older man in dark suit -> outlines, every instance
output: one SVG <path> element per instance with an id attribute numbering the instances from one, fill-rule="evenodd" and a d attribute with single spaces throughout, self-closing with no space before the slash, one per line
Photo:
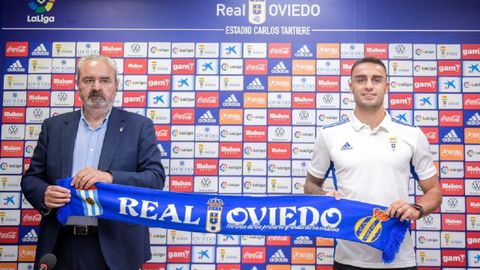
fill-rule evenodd
<path id="1" fill-rule="evenodd" d="M 87 189 L 99 182 L 163 189 L 165 175 L 152 121 L 145 117 L 114 108 L 113 104 L 118 87 L 116 63 L 106 56 L 90 56 L 80 59 L 77 69 L 77 86 L 83 105 L 81 110 L 52 117 L 44 121 L 36 148 L 29 168 L 21 179 L 22 191 L 28 200 L 43 216 L 40 226 L 40 232 L 36 255 L 36 270 L 40 259 L 44 254 L 52 252 L 57 256 L 58 261 L 56 269 L 139 269 L 145 261 L 151 258 L 148 228 L 143 226 L 88 217 L 70 217 L 65 227 L 61 226 L 56 218 L 57 209 L 63 206 L 70 201 L 70 191 L 55 184 L 55 180 L 67 177 L 73 177 L 72 185 L 79 189 Z"/>

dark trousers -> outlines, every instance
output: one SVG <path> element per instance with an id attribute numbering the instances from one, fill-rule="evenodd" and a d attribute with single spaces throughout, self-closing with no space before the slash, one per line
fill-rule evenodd
<path id="1" fill-rule="evenodd" d="M 53 252 L 57 258 L 57 262 L 55 270 L 109 270 L 109 269 L 103 257 L 97 233 L 86 235 L 74 235 L 67 231 L 62 231 L 58 238 Z"/>
<path id="2" fill-rule="evenodd" d="M 367 270 L 370 268 L 362 268 L 349 265 L 342 264 L 335 261 L 334 260 L 333 270 Z M 415 270 L 418 268 L 416 267 L 408 267 L 406 268 L 387 268 L 385 269 L 392 270 Z"/>

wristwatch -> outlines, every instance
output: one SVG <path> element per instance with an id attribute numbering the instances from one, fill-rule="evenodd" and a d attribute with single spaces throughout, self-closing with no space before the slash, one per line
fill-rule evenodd
<path id="1" fill-rule="evenodd" d="M 423 206 L 422 206 L 418 204 L 410 204 L 410 206 L 411 206 L 420 212 L 420 214 L 419 218 L 422 218 L 425 214 L 425 212 Z"/>

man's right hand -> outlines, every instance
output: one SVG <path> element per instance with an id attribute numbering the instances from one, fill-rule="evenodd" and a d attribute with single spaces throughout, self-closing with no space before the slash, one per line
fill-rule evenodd
<path id="1" fill-rule="evenodd" d="M 335 190 L 331 191 L 330 191 L 324 194 L 327 196 L 331 196 L 335 197 L 336 200 L 340 200 L 341 198 L 340 192 L 339 192 Z"/>
<path id="2" fill-rule="evenodd" d="M 71 196 L 70 191 L 69 189 L 56 185 L 50 185 L 47 189 L 44 196 L 44 205 L 48 208 L 52 209 L 53 208 L 59 208 L 63 206 L 70 201 Z"/>

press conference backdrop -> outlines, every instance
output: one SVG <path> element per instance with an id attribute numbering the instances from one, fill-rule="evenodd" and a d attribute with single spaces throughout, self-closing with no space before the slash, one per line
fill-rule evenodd
<path id="1" fill-rule="evenodd" d="M 250 195 L 301 194 L 314 140 L 319 128 L 349 117 L 355 104 L 348 88 L 350 68 L 356 59 L 366 56 L 382 58 L 388 68 L 390 88 L 385 105 L 394 118 L 407 124 L 421 126 L 431 144 L 445 197 L 440 210 L 414 223 L 412 236 L 420 269 L 480 268 L 480 25 L 478 17 L 480 1 L 369 1 L 365 0 L 317 1 L 244 0 L 194 1 L 122 1 L 2 0 L 1 63 L 2 97 L 0 189 L 0 269 L 32 269 L 40 216 L 20 193 L 20 175 L 28 167 L 43 119 L 77 109 L 82 106 L 75 91 L 75 63 L 80 56 L 102 54 L 114 58 L 118 65 L 121 85 L 114 105 L 147 116 L 153 120 L 167 175 L 167 191 Z M 293 269 L 330 269 L 333 261 L 333 241 L 329 239 L 301 237 L 213 235 L 151 228 L 151 239 L 153 258 L 143 269 L 217 269 L 230 270 Z M 409 193 L 412 202 L 421 196 L 421 191 L 412 179 Z M 332 188 L 332 179 L 327 179 L 327 187 Z"/>

